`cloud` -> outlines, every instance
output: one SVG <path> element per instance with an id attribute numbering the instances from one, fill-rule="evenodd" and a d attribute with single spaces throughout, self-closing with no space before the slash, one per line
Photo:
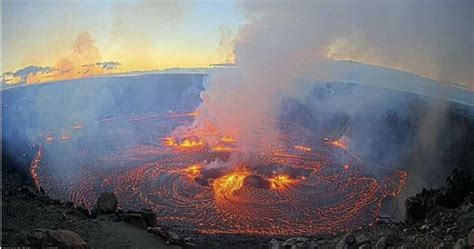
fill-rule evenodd
<path id="1" fill-rule="evenodd" d="M 53 66 L 43 66 L 31 65 L 15 72 L 7 72 L 2 75 L 2 83 L 10 85 L 13 84 L 24 84 L 39 83 L 51 81 L 79 78 L 103 74 L 118 69 L 121 63 L 114 61 L 102 61 L 102 56 L 100 50 L 96 45 L 95 41 L 89 32 L 79 32 L 71 44 L 69 54 L 64 55 L 57 59 Z"/>
<path id="2" fill-rule="evenodd" d="M 72 43 L 71 46 L 71 53 L 70 58 L 81 61 L 99 61 L 101 58 L 101 54 L 99 48 L 96 46 L 95 41 L 92 36 L 89 32 L 80 32 Z"/>
<path id="3" fill-rule="evenodd" d="M 48 74 L 52 73 L 55 69 L 51 67 L 44 67 L 32 65 L 25 67 L 14 72 L 6 72 L 2 74 L 2 84 L 12 85 L 15 84 L 22 84 L 27 83 L 29 77 L 32 77 L 38 74 Z"/>
<path id="4" fill-rule="evenodd" d="M 53 68 L 49 67 L 42 67 L 38 66 L 30 65 L 13 73 L 13 76 L 18 77 L 25 77 L 31 74 L 44 73 L 48 73 L 53 71 Z"/>
<path id="5" fill-rule="evenodd" d="M 111 70 L 116 69 L 122 64 L 116 61 L 107 61 L 105 62 L 97 62 L 96 65 L 101 67 L 103 69 L 107 71 Z"/>
<path id="6" fill-rule="evenodd" d="M 448 1 L 385 1 L 381 2 L 340 0 L 331 2 L 311 1 L 286 2 L 244 1 L 243 6 L 250 21 L 239 33 L 234 51 L 243 60 L 237 53 L 254 52 L 248 53 L 249 61 L 255 52 L 274 54 L 275 59 L 282 59 L 294 56 L 302 60 L 325 58 L 341 60 L 350 60 L 403 70 L 441 81 L 450 81 L 460 83 L 474 90 L 474 37 L 473 33 L 474 27 L 474 2 L 466 0 Z M 253 51 L 247 47 L 257 45 Z"/>

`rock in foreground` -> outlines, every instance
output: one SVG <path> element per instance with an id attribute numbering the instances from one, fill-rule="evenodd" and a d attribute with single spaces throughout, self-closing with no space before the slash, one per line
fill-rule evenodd
<path id="1" fill-rule="evenodd" d="M 32 246 L 39 247 L 55 247 L 73 249 L 83 249 L 87 248 L 87 244 L 79 235 L 74 232 L 67 230 L 61 230 L 39 229 L 35 229 L 28 237 L 28 241 Z"/>
<path id="2" fill-rule="evenodd" d="M 97 201 L 97 205 L 98 211 L 102 214 L 108 214 L 115 213 L 117 209 L 118 205 L 118 199 L 114 192 L 105 192 L 101 193 Z"/>

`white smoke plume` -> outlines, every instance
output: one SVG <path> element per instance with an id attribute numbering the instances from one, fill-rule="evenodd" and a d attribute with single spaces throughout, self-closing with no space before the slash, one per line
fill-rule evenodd
<path id="1" fill-rule="evenodd" d="M 449 2 L 433 1 L 390 1 L 384 2 L 362 1 L 243 1 L 243 7 L 250 21 L 240 31 L 234 39 L 234 49 L 236 69 L 228 70 L 217 70 L 210 75 L 207 91 L 202 94 L 203 104 L 200 109 L 209 115 L 200 116 L 206 118 L 212 117 L 219 128 L 233 131 L 242 144 L 249 145 L 257 136 L 259 129 L 266 119 L 274 119 L 276 112 L 276 108 L 280 97 L 291 94 L 295 79 L 302 75 L 321 75 L 320 69 L 312 67 L 314 61 L 325 59 L 336 59 L 351 60 L 405 70 L 438 80 L 447 80 L 461 82 L 468 88 L 474 88 L 473 83 L 474 54 L 465 51 L 473 51 L 473 3 L 468 1 Z M 265 127 L 265 132 L 277 133 L 275 127 Z M 277 143 L 276 139 L 268 143 Z M 202 122 L 199 117 L 196 123 Z"/>

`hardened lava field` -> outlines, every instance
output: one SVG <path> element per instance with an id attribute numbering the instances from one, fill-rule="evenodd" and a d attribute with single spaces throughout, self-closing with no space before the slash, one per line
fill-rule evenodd
<path id="1" fill-rule="evenodd" d="M 264 126 L 255 140 L 256 145 L 266 148 L 248 156 L 239 156 L 242 149 L 230 131 L 219 131 L 210 123 L 202 129 L 181 130 L 174 128 L 191 124 L 197 113 L 180 114 L 163 112 L 163 114 L 133 115 L 102 120 L 89 124 L 79 124 L 38 136 L 33 139 L 37 152 L 31 166 L 31 173 L 38 187 L 42 187 L 52 198 L 60 198 L 91 208 L 100 192 L 112 191 L 117 194 L 120 207 L 125 210 L 147 208 L 156 211 L 159 224 L 184 228 L 206 234 L 290 235 L 305 234 L 331 234 L 372 224 L 377 219 L 384 199 L 396 196 L 404 184 L 406 173 L 402 171 L 387 169 L 376 177 L 369 168 L 376 167 L 360 160 L 347 149 L 347 137 L 335 140 L 313 136 L 312 132 L 292 123 L 268 120 L 268 124 L 272 124 L 280 128 L 279 146 L 265 144 L 267 140 Z"/>

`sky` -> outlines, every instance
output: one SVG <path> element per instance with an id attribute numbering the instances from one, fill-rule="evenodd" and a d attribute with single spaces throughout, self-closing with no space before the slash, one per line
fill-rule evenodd
<path id="1" fill-rule="evenodd" d="M 377 1 L 373 0 L 344 0 L 326 1 L 322 0 L 278 1 L 252 0 L 208 0 L 202 1 L 180 0 L 55 0 L 3 0 L 2 8 L 2 83 L 11 84 L 44 82 L 105 74 L 177 68 L 207 67 L 211 64 L 236 62 L 241 65 L 279 61 L 304 60 L 319 58 L 335 60 L 347 60 L 401 70 L 439 81 L 453 82 L 474 90 L 474 0 L 414 0 L 410 1 L 398 0 Z"/>
<path id="2" fill-rule="evenodd" d="M 3 39 L 2 56 L 3 72 L 15 73 L 19 70 L 32 65 L 40 68 L 30 68 L 26 71 L 38 70 L 42 73 L 54 74 L 53 79 L 80 77 L 80 75 L 51 70 L 61 68 L 72 71 L 85 65 L 90 65 L 88 74 L 83 70 L 81 75 L 99 74 L 108 71 L 98 65 L 91 65 L 99 62 L 115 62 L 117 66 L 113 71 L 151 70 L 178 67 L 206 67 L 210 64 L 229 61 L 229 48 L 227 44 L 230 38 L 246 20 L 238 3 L 234 1 L 143 1 L 136 0 L 114 1 L 2 1 L 2 31 Z M 41 80 L 41 76 L 29 80 Z"/>

